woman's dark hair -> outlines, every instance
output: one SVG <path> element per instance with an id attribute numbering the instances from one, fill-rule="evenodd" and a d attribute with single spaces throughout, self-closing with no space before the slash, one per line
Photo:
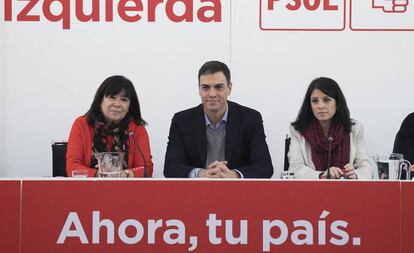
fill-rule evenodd
<path id="1" fill-rule="evenodd" d="M 307 128 L 312 120 L 316 119 L 312 111 L 311 104 L 311 95 L 314 90 L 318 89 L 324 93 L 328 96 L 336 100 L 336 112 L 332 119 L 332 125 L 342 125 L 348 133 L 350 132 L 353 124 L 350 117 L 350 113 L 347 105 L 346 100 L 337 82 L 332 79 L 325 77 L 320 77 L 313 80 L 310 84 L 305 95 L 303 102 L 298 115 L 296 121 L 290 124 L 298 131 L 301 132 Z"/>
<path id="2" fill-rule="evenodd" d="M 125 77 L 120 75 L 114 75 L 104 80 L 98 89 L 96 93 L 93 101 L 90 108 L 86 114 L 87 118 L 88 124 L 93 125 L 95 124 L 95 121 L 104 121 L 104 116 L 101 110 L 101 104 L 104 97 L 109 96 L 116 95 L 120 93 L 121 91 L 125 91 L 125 95 L 129 98 L 130 102 L 128 114 L 124 118 L 132 118 L 137 124 L 142 125 L 146 125 L 146 123 L 141 116 L 140 107 L 137 94 L 135 89 L 131 81 Z"/>

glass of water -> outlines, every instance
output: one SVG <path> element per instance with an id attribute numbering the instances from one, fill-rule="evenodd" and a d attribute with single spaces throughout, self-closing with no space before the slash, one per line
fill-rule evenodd
<path id="1" fill-rule="evenodd" d="M 281 173 L 281 177 L 279 178 L 284 179 L 295 179 L 295 173 L 292 171 L 282 171 Z"/>
<path id="2" fill-rule="evenodd" d="M 73 169 L 72 172 L 72 177 L 75 178 L 87 178 L 88 176 L 88 170 L 84 169 Z"/>

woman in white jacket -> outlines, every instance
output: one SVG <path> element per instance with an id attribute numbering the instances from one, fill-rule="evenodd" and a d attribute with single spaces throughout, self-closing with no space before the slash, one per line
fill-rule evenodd
<path id="1" fill-rule="evenodd" d="M 356 121 L 351 119 L 344 95 L 336 82 L 329 78 L 321 77 L 312 81 L 307 90 L 303 103 L 296 120 L 290 125 L 291 137 L 291 142 L 288 155 L 290 165 L 288 170 L 295 171 L 296 178 L 315 179 L 337 179 L 341 178 L 350 179 L 372 179 L 372 169 L 370 166 L 368 154 L 366 150 L 363 135 L 363 126 Z"/>

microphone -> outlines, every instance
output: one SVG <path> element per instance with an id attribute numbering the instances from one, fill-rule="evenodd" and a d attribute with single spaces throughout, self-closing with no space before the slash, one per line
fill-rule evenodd
<path id="1" fill-rule="evenodd" d="M 327 159 L 328 161 L 327 166 L 328 164 L 327 169 L 327 179 L 330 179 L 331 175 L 330 175 L 331 159 L 331 152 L 333 139 L 332 137 L 328 137 L 328 159 Z"/>
<path id="2" fill-rule="evenodd" d="M 136 140 L 133 132 L 132 130 L 129 134 L 131 138 L 132 137 L 134 144 L 136 147 L 139 153 L 139 154 L 143 160 L 144 164 L 144 177 L 147 177 L 147 168 L 146 161 L 141 149 Z"/>

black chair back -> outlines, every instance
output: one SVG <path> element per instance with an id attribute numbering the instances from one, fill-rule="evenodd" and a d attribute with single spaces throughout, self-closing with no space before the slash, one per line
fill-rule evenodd
<path id="1" fill-rule="evenodd" d="M 284 171 L 288 171 L 289 167 L 290 163 L 289 165 L 288 154 L 290 146 L 291 138 L 291 137 L 286 136 L 285 141 L 285 146 L 284 163 Z"/>
<path id="2" fill-rule="evenodd" d="M 63 177 L 67 177 L 66 166 L 66 160 L 67 142 L 65 141 L 62 141 L 58 142 L 54 142 L 52 145 L 52 161 L 53 173 L 53 177 L 57 177 L 59 176 Z"/>

